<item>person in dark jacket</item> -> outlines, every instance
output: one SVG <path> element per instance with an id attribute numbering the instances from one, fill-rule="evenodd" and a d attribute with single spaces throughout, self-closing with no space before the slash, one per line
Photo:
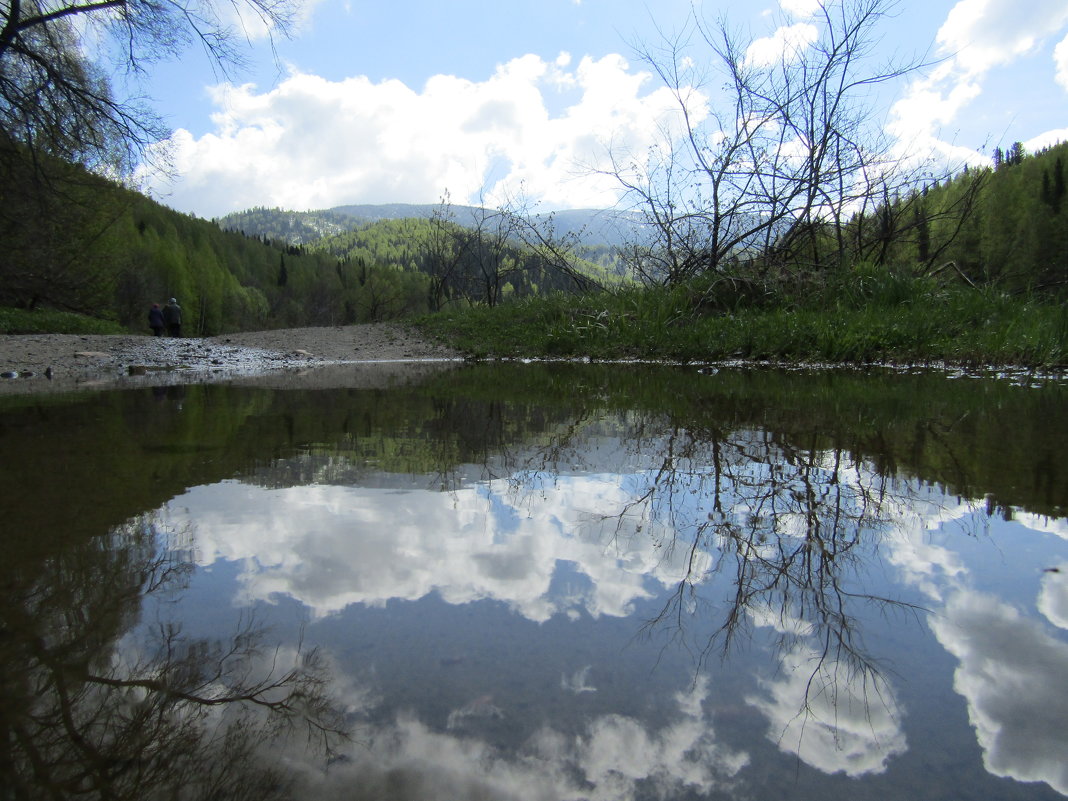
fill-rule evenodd
<path id="1" fill-rule="evenodd" d="M 163 313 L 158 303 L 153 303 L 148 313 L 148 320 L 149 326 L 153 332 L 154 336 L 161 336 L 165 326 Z"/>
<path id="2" fill-rule="evenodd" d="M 182 321 L 181 310 L 175 298 L 171 298 L 169 303 L 162 309 L 162 316 L 167 328 L 168 335 L 172 337 L 181 337 L 181 325 Z"/>

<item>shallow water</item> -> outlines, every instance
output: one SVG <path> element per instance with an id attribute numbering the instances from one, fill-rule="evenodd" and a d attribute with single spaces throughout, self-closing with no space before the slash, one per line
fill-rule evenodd
<path id="1" fill-rule="evenodd" d="M 5 400 L 0 404 L 0 509 L 4 533 L 0 784 L 20 796 L 154 797 L 183 786 L 188 797 L 398 798 L 1045 799 L 1068 796 L 1068 551 L 1065 388 L 930 374 L 803 372 L 592 365 L 454 365 L 371 382 L 338 375 L 312 390 L 214 385 Z"/>

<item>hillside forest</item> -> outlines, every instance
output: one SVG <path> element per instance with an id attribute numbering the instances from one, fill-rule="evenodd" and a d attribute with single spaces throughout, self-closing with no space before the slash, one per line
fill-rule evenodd
<path id="1" fill-rule="evenodd" d="M 370 219 L 339 211 L 309 212 L 257 209 L 212 222 L 176 212 L 138 193 L 76 167 L 62 163 L 43 180 L 37 167 L 0 181 L 0 239 L 5 245 L 0 267 L 0 306 L 71 311 L 113 322 L 126 331 L 144 332 L 147 306 L 175 296 L 184 307 L 187 333 L 201 335 L 265 328 L 345 324 L 396 319 L 449 308 L 499 304 L 510 299 L 658 282 L 658 276 L 627 273 L 626 245 L 590 241 L 579 228 L 555 234 L 551 217 L 534 219 L 506 210 L 436 207 L 393 207 L 394 219 Z M 996 151 L 993 168 L 965 170 L 951 179 L 882 201 L 872 212 L 853 215 L 837 239 L 816 230 L 787 264 L 751 259 L 716 265 L 720 274 L 760 275 L 762 281 L 818 282 L 877 269 L 989 287 L 1016 294 L 1034 292 L 1059 298 L 1068 286 L 1068 200 L 1065 187 L 1068 144 L 1028 155 L 1020 146 Z M 641 240 L 641 226 L 631 220 L 631 249 Z M 24 162 L 5 158 L 9 174 Z M 419 216 L 403 217 L 410 208 Z"/>
<path id="2" fill-rule="evenodd" d="M 559 354 L 589 346 L 586 336 L 626 322 L 633 330 L 626 354 L 646 357 L 654 328 L 663 343 L 690 340 L 699 355 L 724 338 L 703 328 L 743 312 L 763 315 L 752 327 L 785 332 L 784 344 L 756 346 L 749 335 L 725 354 L 883 357 L 916 328 L 911 316 L 941 314 L 945 342 L 963 325 L 1015 330 L 1023 338 L 1003 356 L 1063 364 L 1068 350 L 1068 204 L 1065 200 L 1067 143 L 1029 154 L 1021 143 L 995 150 L 989 167 L 965 168 L 895 155 L 872 107 L 871 86 L 900 84 L 930 64 L 866 59 L 894 0 L 826 0 L 818 5 L 818 39 L 789 58 L 751 65 L 744 56 L 754 39 L 720 21 L 661 42 L 635 43 L 636 56 L 657 76 L 678 110 L 683 130 L 668 129 L 641 155 L 613 152 L 606 176 L 618 183 L 620 210 L 590 215 L 572 209 L 539 214 L 520 196 L 497 208 L 454 206 L 447 195 L 431 206 L 341 207 L 310 212 L 256 209 L 213 222 L 177 213 L 134 190 L 139 170 L 150 168 L 169 132 L 146 101 L 116 95 L 111 73 L 144 74 L 160 60 L 180 58 L 189 42 L 199 42 L 219 69 L 240 64 L 239 34 L 215 15 L 192 18 L 181 3 L 129 0 L 130 13 L 111 15 L 110 4 L 57 2 L 0 5 L 0 331 L 55 330 L 54 324 L 36 325 L 44 313 L 70 313 L 116 330 L 146 331 L 148 306 L 176 297 L 184 310 L 183 330 L 197 336 L 252 329 L 345 324 L 470 312 L 466 326 L 488 309 L 505 328 L 544 298 L 558 304 L 532 330 L 560 322 Z M 989 307 L 951 317 L 949 299 L 967 304 L 975 297 L 996 305 L 1009 297 L 1023 323 L 1041 315 L 1049 325 L 1033 335 L 1014 323 L 995 324 Z M 291 21 L 292 3 L 248 1 L 244 5 L 282 35 Z M 693 88 L 712 78 L 722 84 L 701 122 L 689 115 Z M 853 342 L 841 342 L 842 314 L 862 307 Z M 869 334 L 895 312 L 907 312 L 881 344 Z M 78 46 L 89 35 L 107 37 L 114 51 Z M 825 338 L 798 315 L 822 313 Z"/>
<path id="3" fill-rule="evenodd" d="M 184 310 L 186 331 L 191 335 L 211 335 L 228 331 L 382 321 L 424 313 L 449 304 L 499 303 L 506 298 L 610 284 L 620 280 L 601 267 L 562 249 L 567 243 L 525 244 L 517 234 L 515 217 L 486 210 L 479 230 L 461 226 L 445 217 L 447 206 L 439 206 L 436 217 L 366 221 L 337 212 L 321 237 L 291 236 L 293 217 L 321 220 L 324 214 L 259 210 L 236 218 L 251 223 L 247 231 L 233 230 L 234 220 L 209 221 L 176 212 L 136 192 L 70 165 L 51 165 L 52 173 L 43 181 L 33 167 L 0 184 L 0 234 L 7 257 L 0 263 L 0 305 L 26 310 L 57 309 L 112 321 L 125 330 L 144 332 L 148 305 L 176 297 Z M 4 160 L 10 171 L 23 162 Z"/>

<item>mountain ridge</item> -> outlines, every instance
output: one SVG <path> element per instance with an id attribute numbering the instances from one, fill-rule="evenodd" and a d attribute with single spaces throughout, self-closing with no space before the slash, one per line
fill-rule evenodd
<path id="1" fill-rule="evenodd" d="M 292 246 L 309 245 L 320 239 L 384 220 L 414 218 L 429 219 L 442 210 L 442 204 L 385 203 L 381 204 L 347 204 L 320 210 L 300 211 L 258 207 L 225 215 L 214 222 L 225 230 L 239 231 L 249 236 L 283 241 Z M 624 213 L 607 209 L 563 209 L 531 215 L 534 220 L 551 220 L 555 237 L 576 236 L 583 244 L 617 246 L 634 237 L 638 221 Z M 475 206 L 454 205 L 447 207 L 453 221 L 464 227 L 474 227 L 493 210 Z"/>

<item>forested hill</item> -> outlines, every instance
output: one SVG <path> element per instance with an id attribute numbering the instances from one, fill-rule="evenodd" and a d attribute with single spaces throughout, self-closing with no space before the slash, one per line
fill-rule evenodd
<path id="1" fill-rule="evenodd" d="M 1006 152 L 994 150 L 994 168 L 966 170 L 944 184 L 935 184 L 882 205 L 873 215 L 853 217 L 849 230 L 859 239 L 864 228 L 870 247 L 855 254 L 855 261 L 874 264 L 905 266 L 918 273 L 934 274 L 952 271 L 972 286 L 988 286 L 1016 294 L 1037 291 L 1063 293 L 1068 287 L 1068 143 L 1062 143 L 1028 156 L 1019 143 Z"/>
<path id="2" fill-rule="evenodd" d="M 41 180 L 31 163 L 9 158 L 11 171 L 0 185 L 0 239 L 4 244 L 4 259 L 0 260 L 0 306 L 29 311 L 47 309 L 74 312 L 113 322 L 131 331 L 147 331 L 148 306 L 176 297 L 185 313 L 184 329 L 188 335 L 210 335 L 239 330 L 379 321 L 424 313 L 448 301 L 498 303 L 502 298 L 583 286 L 582 274 L 608 276 L 599 267 L 576 257 L 570 264 L 552 263 L 510 241 L 490 252 L 490 239 L 472 241 L 462 226 L 447 225 L 435 246 L 429 239 L 428 220 L 383 220 L 352 231 L 353 217 L 327 212 L 301 218 L 299 224 L 314 233 L 318 246 L 286 243 L 290 236 L 228 232 L 212 222 L 174 211 L 142 195 L 62 162 L 48 162 L 48 181 Z M 568 274 L 572 266 L 578 267 L 579 279 Z M 264 213 L 261 218 L 283 219 Z"/>
<path id="3" fill-rule="evenodd" d="M 507 216 L 470 206 L 451 210 L 451 220 L 433 216 L 435 206 L 357 206 L 302 213 L 257 209 L 220 220 L 222 226 L 244 229 L 243 234 L 171 209 L 74 166 L 49 161 L 47 181 L 37 173 L 41 166 L 9 157 L 0 190 L 0 307 L 72 311 L 114 322 L 131 331 L 145 331 L 148 305 L 176 296 L 186 312 L 186 332 L 205 335 L 258 328 L 367 322 L 436 310 L 448 304 L 496 304 L 509 298 L 621 281 L 611 247 L 574 247 L 563 262 L 549 249 L 525 246 L 493 226 Z M 836 281 L 879 267 L 928 276 L 945 276 L 1010 293 L 1064 294 L 1068 284 L 1068 149 L 1068 142 L 1029 156 L 1018 147 L 997 156 L 995 168 L 966 171 L 951 180 L 887 202 L 844 223 L 840 240 L 817 236 L 817 245 L 834 245 L 849 258 L 837 262 Z M 595 212 L 560 213 L 554 219 L 556 235 L 605 219 Z M 476 216 L 474 229 L 460 224 L 461 213 Z"/>
<path id="4" fill-rule="evenodd" d="M 292 245 L 309 245 L 320 239 L 364 227 L 370 223 L 389 220 L 446 218 L 463 227 L 477 227 L 492 211 L 474 206 L 443 206 L 439 204 L 396 204 L 343 205 L 324 210 L 298 211 L 259 207 L 226 215 L 215 221 L 222 229 L 242 232 L 250 236 L 285 242 Z M 554 234 L 559 237 L 573 236 L 589 247 L 614 247 L 632 240 L 635 234 L 636 218 L 619 212 L 595 209 L 569 209 L 533 215 L 533 219 L 546 225 L 550 217 Z"/>

